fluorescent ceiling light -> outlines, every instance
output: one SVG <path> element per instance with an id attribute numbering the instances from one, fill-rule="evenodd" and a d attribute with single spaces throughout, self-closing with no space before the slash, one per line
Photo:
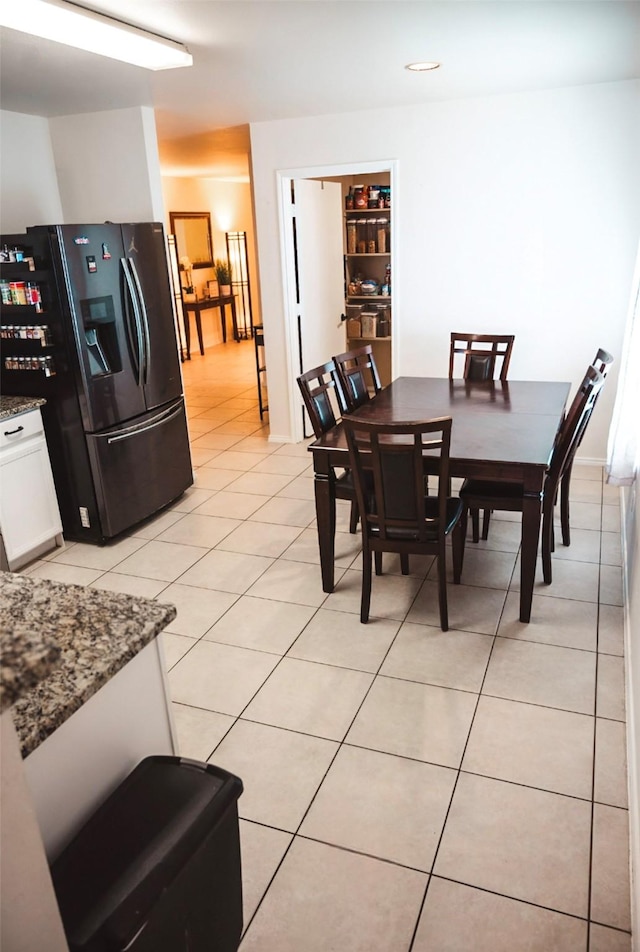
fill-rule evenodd
<path id="1" fill-rule="evenodd" d="M 19 31 L 149 69 L 160 70 L 193 65 L 193 59 L 185 47 L 178 43 L 153 34 L 62 0 L 4 0 L 0 5 L 0 25 Z"/>
<path id="2" fill-rule="evenodd" d="M 439 68 L 441 64 L 437 62 L 415 62 L 415 63 L 406 64 L 405 68 L 410 71 L 415 71 L 417 72 L 433 70 Z"/>

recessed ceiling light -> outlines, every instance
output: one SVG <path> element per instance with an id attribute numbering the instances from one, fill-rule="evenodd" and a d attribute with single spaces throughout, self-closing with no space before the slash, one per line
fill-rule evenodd
<path id="1" fill-rule="evenodd" d="M 20 0 L 20 2 L 5 2 L 0 9 L 0 25 L 16 30 L 153 70 L 173 68 L 192 65 L 192 57 L 183 45 L 81 7 L 61 0 Z"/>
<path id="2" fill-rule="evenodd" d="M 424 71 L 428 71 L 433 70 L 439 68 L 441 64 L 437 62 L 416 62 L 405 65 L 405 67 L 407 70 L 419 72 Z"/>

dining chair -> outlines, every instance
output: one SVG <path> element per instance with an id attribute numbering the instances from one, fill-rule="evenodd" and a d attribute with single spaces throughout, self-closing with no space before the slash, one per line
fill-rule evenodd
<path id="1" fill-rule="evenodd" d="M 334 407 L 336 403 L 339 409 L 344 402 L 333 361 L 329 361 L 304 373 L 296 378 L 316 439 L 337 425 Z M 357 530 L 358 512 L 354 484 L 350 470 L 346 469 L 338 476 L 332 468 L 332 474 L 335 497 L 351 502 L 350 531 L 353 535 Z"/>
<path id="2" fill-rule="evenodd" d="M 449 380 L 453 380 L 457 354 L 464 357 L 463 380 L 492 380 L 495 376 L 497 363 L 501 361 L 499 380 L 506 381 L 515 335 L 470 334 L 455 332 L 451 332 L 450 341 Z M 488 529 L 490 518 L 490 509 L 483 512 L 483 539 Z"/>
<path id="3" fill-rule="evenodd" d="M 507 377 L 515 335 L 469 334 L 465 333 L 451 332 L 450 343 L 449 378 L 453 380 L 457 354 L 464 357 L 464 362 L 462 375 L 463 379 L 476 380 L 487 380 L 494 379 L 497 363 L 501 362 L 499 379 L 505 381 Z"/>
<path id="4" fill-rule="evenodd" d="M 604 377 L 595 367 L 590 366 L 574 398 L 557 437 L 543 490 L 542 517 L 542 553 L 543 577 L 546 585 L 552 582 L 551 555 L 553 548 L 553 529 L 554 507 L 559 484 L 587 426 L 597 399 L 604 383 Z M 462 530 L 466 537 L 467 515 L 471 511 L 473 542 L 479 541 L 479 509 L 523 512 L 524 487 L 522 483 L 466 479 L 460 490 L 460 497 L 465 507 L 461 520 Z M 483 528 L 483 538 L 487 537 Z"/>
<path id="5" fill-rule="evenodd" d="M 445 417 L 421 422 L 386 424 L 366 422 L 350 415 L 343 418 L 361 521 L 363 556 L 362 566 L 361 623 L 368 623 L 372 582 L 371 557 L 374 553 L 376 575 L 382 574 L 382 552 L 399 553 L 403 575 L 409 573 L 409 556 L 413 554 L 435 555 L 437 562 L 440 621 L 443 632 L 448 630 L 448 615 L 446 577 L 446 538 L 452 533 L 454 582 L 460 581 L 464 537 L 461 530 L 462 500 L 447 494 L 452 419 Z M 425 459 L 438 476 L 438 495 L 425 495 L 424 484 Z"/>
<path id="6" fill-rule="evenodd" d="M 370 392 L 378 393 L 382 388 L 371 345 L 365 345 L 332 358 L 336 368 L 343 398 L 342 412 L 352 412 L 370 399 Z"/>
<path id="7" fill-rule="evenodd" d="M 575 445 L 570 458 L 567 462 L 560 484 L 560 521 L 563 545 L 570 546 L 570 485 L 572 469 L 575 455 L 584 434 L 586 424 Z M 607 376 L 610 366 L 614 360 L 613 356 L 603 349 L 599 348 L 591 366 L 601 374 L 604 380 Z M 554 545 L 554 540 L 552 535 L 552 552 Z"/>

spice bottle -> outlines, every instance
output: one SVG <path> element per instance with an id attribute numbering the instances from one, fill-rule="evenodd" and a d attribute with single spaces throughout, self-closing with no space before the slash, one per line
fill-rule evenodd
<path id="1" fill-rule="evenodd" d="M 26 305 L 26 289 L 25 282 L 21 281 L 10 282 L 10 291 L 13 305 Z"/>
<path id="2" fill-rule="evenodd" d="M 384 282 L 381 288 L 381 292 L 380 292 L 382 296 L 390 296 L 391 292 L 391 282 L 390 265 L 388 264 L 385 270 L 385 275 Z"/>
<path id="3" fill-rule="evenodd" d="M 27 282 L 25 291 L 27 304 L 35 305 L 36 311 L 40 312 L 42 310 L 41 301 L 41 293 L 38 285 L 30 282 Z"/>

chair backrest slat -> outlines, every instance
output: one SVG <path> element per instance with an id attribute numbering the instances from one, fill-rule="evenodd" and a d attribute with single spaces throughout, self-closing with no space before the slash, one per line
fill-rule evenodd
<path id="1" fill-rule="evenodd" d="M 451 332 L 449 371 L 449 378 L 454 379 L 454 367 L 456 355 L 464 355 L 463 378 L 473 380 L 487 380 L 494 379 L 498 362 L 501 361 L 499 379 L 506 381 L 515 335 L 466 334 L 468 333 Z"/>

